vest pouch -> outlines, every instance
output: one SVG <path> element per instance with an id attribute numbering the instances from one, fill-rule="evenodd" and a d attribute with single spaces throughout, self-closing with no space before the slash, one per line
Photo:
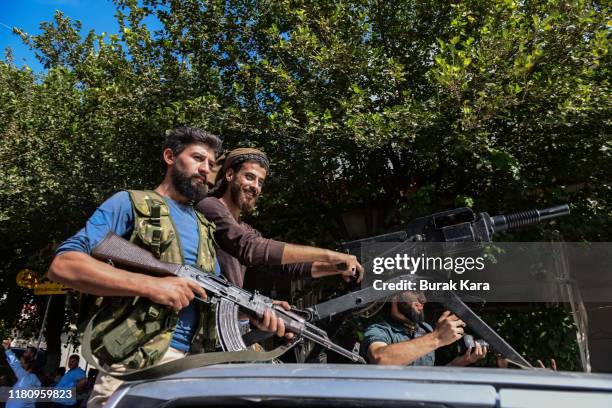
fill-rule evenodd
<path id="1" fill-rule="evenodd" d="M 182 259 L 180 252 L 180 248 L 176 239 L 174 228 L 167 205 L 163 198 L 153 191 L 144 191 L 130 190 L 129 192 L 133 207 L 135 218 L 134 230 L 130 240 L 140 246 L 151 251 L 155 257 L 159 258 L 168 251 L 172 252 L 171 258 Z"/>
<path id="2" fill-rule="evenodd" d="M 92 352 L 102 364 L 110 365 L 120 363 L 132 368 L 139 368 L 147 365 L 151 365 L 161 358 L 167 349 L 178 319 L 178 314 L 168 307 L 156 304 L 145 298 L 119 298 L 107 303 L 97 315 L 91 342 Z"/>
<path id="3" fill-rule="evenodd" d="M 131 369 L 139 369 L 152 366 L 156 364 L 166 352 L 170 345 L 173 334 L 174 328 L 173 326 L 171 330 L 166 331 L 157 335 L 146 343 L 138 348 L 135 353 L 134 353 L 127 358 L 121 361 L 121 364 Z"/>
<path id="4" fill-rule="evenodd" d="M 129 312 L 130 308 L 135 304 L 138 298 L 104 297 L 98 312 L 95 314 L 94 319 L 91 340 L 91 349 L 94 350 L 101 348 L 105 335 L 119 324 L 124 321 Z"/>
<path id="5" fill-rule="evenodd" d="M 149 250 L 158 257 L 167 250 L 175 238 L 174 234 L 170 229 L 155 225 L 146 219 L 142 219 L 137 226 L 136 231 L 138 239 L 137 244 Z"/>

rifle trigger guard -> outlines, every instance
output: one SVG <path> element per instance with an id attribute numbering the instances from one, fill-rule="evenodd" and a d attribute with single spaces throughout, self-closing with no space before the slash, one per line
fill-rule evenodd
<path id="1" fill-rule="evenodd" d="M 212 297 L 210 296 L 205 299 L 202 298 L 198 296 L 195 296 L 196 299 L 206 304 L 215 304 L 219 301 L 218 300 L 216 297 Z"/>

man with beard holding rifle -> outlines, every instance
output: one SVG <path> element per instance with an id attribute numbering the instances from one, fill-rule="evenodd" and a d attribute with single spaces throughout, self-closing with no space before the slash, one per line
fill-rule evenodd
<path id="1" fill-rule="evenodd" d="M 384 320 L 367 328 L 361 348 L 366 358 L 370 363 L 385 365 L 400 365 L 431 366 L 435 365 L 435 350 L 459 340 L 464 334 L 465 323 L 449 311 L 445 311 L 438 320 L 434 329 L 424 321 L 424 307 L 426 299 L 423 293 L 408 291 L 394 296 L 390 306 L 390 315 Z M 456 357 L 447 365 L 452 366 L 467 366 L 485 357 L 487 349 L 476 342 L 474 348 L 468 348 L 465 354 Z"/>
<path id="2" fill-rule="evenodd" d="M 182 358 L 187 354 L 214 351 L 217 343 L 214 327 L 214 313 L 200 302 L 193 301 L 195 296 L 206 299 L 206 292 L 194 282 L 180 277 L 158 277 L 127 271 L 97 260 L 89 255 L 109 232 L 121 236 L 150 251 L 163 262 L 196 265 L 207 272 L 219 274 L 212 238 L 214 225 L 192 207 L 208 193 L 206 181 L 221 145 L 219 138 L 198 128 L 182 127 L 169 132 L 163 145 L 162 160 L 166 171 L 163 181 L 155 190 L 145 191 L 134 190 L 118 192 L 99 206 L 81 230 L 59 246 L 49 270 L 49 278 L 62 283 L 84 293 L 105 297 L 103 301 L 116 302 L 115 310 L 136 310 L 129 316 L 143 316 L 144 321 L 135 325 L 122 314 L 106 327 L 119 327 L 122 334 L 110 341 L 101 341 L 94 351 L 104 369 L 120 372 L 129 369 L 139 369 Z M 100 374 L 97 379 L 87 406 L 101 406 L 122 382 L 114 377 Z M 285 335 L 283 323 L 269 308 L 258 326 L 261 330 L 276 332 L 279 336 Z M 145 326 L 144 333 L 135 331 L 135 327 Z M 154 326 L 162 328 L 147 333 L 148 327 Z M 129 348 L 122 343 L 131 342 Z"/>

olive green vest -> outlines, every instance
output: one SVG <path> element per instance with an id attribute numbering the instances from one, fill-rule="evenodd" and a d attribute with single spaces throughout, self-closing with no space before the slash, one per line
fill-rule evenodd
<path id="1" fill-rule="evenodd" d="M 165 262 L 174 263 L 184 263 L 180 241 L 174 224 L 169 212 L 169 208 L 164 198 L 160 195 L 153 191 L 144 191 L 130 190 L 129 193 L 134 213 L 134 227 L 130 241 L 142 247 L 150 250 L 156 257 Z M 196 211 L 200 240 L 198 248 L 197 265 L 204 270 L 210 273 L 214 273 L 215 261 L 215 253 L 213 235 L 216 226 L 206 219 L 202 213 Z"/>
<path id="2" fill-rule="evenodd" d="M 153 365 L 162 357 L 168 348 L 178 321 L 178 313 L 167 307 L 152 302 L 146 298 L 109 297 L 104 299 L 101 310 L 96 316 L 93 325 L 91 347 L 93 353 L 101 363 L 108 365 L 119 364 L 132 369 L 139 369 Z M 180 264 L 184 263 L 181 244 L 166 201 L 162 196 L 153 191 L 144 191 L 130 190 L 129 194 L 134 212 L 134 227 L 130 241 L 150 251 L 161 261 Z M 192 339 L 191 352 L 213 351 L 217 346 L 214 307 L 198 302 L 198 326 Z M 216 261 L 213 237 L 215 226 L 196 210 L 198 221 L 199 242 L 197 260 L 197 265 L 206 272 L 213 273 Z"/>

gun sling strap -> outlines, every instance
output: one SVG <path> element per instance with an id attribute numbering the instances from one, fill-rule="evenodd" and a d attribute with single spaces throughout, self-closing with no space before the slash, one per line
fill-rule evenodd
<path id="1" fill-rule="evenodd" d="M 152 379 L 170 375 L 193 368 L 202 367 L 215 364 L 234 363 L 266 362 L 277 358 L 296 345 L 300 340 L 294 340 L 291 344 L 280 346 L 270 351 L 266 351 L 262 352 L 249 349 L 239 351 L 202 353 L 188 356 L 175 360 L 143 369 L 137 369 L 124 372 L 110 371 L 100 366 L 93 355 L 91 348 L 91 341 L 94 317 L 89 322 L 84 332 L 81 345 L 82 347 L 81 353 L 88 363 L 98 370 L 103 374 L 109 375 L 123 381 L 136 381 Z"/>

